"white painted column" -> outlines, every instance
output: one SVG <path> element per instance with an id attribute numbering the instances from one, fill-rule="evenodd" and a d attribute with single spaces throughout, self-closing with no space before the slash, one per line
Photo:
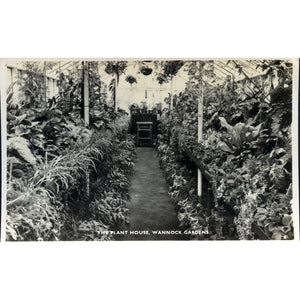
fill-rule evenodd
<path id="1" fill-rule="evenodd" d="M 171 88 L 171 92 L 170 95 L 171 93 L 170 106 L 170 111 L 174 110 L 173 109 L 173 76 L 170 81 Z"/>
<path id="2" fill-rule="evenodd" d="M 84 121 L 86 126 L 90 125 L 89 124 L 89 93 L 88 78 L 88 74 L 87 63 L 85 62 L 83 63 L 84 71 L 83 69 L 84 75 L 83 73 L 84 81 Z"/>
<path id="3" fill-rule="evenodd" d="M 117 78 L 118 78 L 116 74 L 115 77 L 115 110 L 117 113 L 119 105 L 118 96 L 118 92 L 117 94 L 118 90 L 118 83 Z"/>
<path id="4" fill-rule="evenodd" d="M 203 137 L 203 81 L 201 84 L 200 90 L 200 94 L 198 98 L 198 143 L 200 143 L 202 141 Z M 201 197 L 202 195 L 202 174 L 200 170 L 198 168 L 198 177 L 197 188 L 198 196 Z"/>

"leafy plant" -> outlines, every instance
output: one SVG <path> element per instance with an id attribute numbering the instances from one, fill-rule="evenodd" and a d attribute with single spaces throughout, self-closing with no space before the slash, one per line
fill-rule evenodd
<path id="1" fill-rule="evenodd" d="M 134 154 L 134 140 L 127 134 L 129 123 L 128 117 L 122 113 L 116 113 L 113 108 L 106 105 L 103 95 L 97 85 L 101 80 L 96 73 L 97 64 L 90 63 L 89 67 L 91 107 L 91 124 L 89 128 L 85 127 L 76 105 L 69 110 L 65 110 L 62 102 L 76 99 L 80 92 L 82 78 L 77 81 L 76 74 L 71 72 L 69 76 L 60 75 L 60 94 L 57 101 L 49 104 L 47 101 L 37 104 L 34 98 L 29 101 L 15 101 L 13 93 L 9 92 L 7 100 L 8 108 L 7 128 L 8 136 L 8 161 L 7 218 L 7 240 L 106 240 L 112 237 L 101 232 L 126 221 L 128 195 L 126 198 L 129 183 L 128 178 L 132 173 Z M 20 98 L 25 88 L 21 86 Z M 36 91 L 41 91 L 42 86 L 38 86 Z M 32 78 L 37 75 L 31 74 Z M 22 81 L 26 81 L 26 76 Z"/>
<path id="2" fill-rule="evenodd" d="M 280 85 L 272 90 L 268 101 L 264 92 L 264 86 L 268 80 L 264 74 L 260 80 L 245 79 L 245 83 L 235 82 L 229 78 L 217 85 L 212 85 L 205 82 L 204 78 L 213 78 L 210 67 L 206 67 L 206 63 L 192 62 L 187 64 L 189 69 L 190 79 L 184 92 L 177 95 L 174 109 L 161 121 L 161 133 L 158 147 L 161 159 L 161 164 L 166 173 L 171 175 L 170 183 L 172 190 L 171 197 L 184 206 L 179 215 L 179 219 L 187 226 L 191 226 L 190 218 L 201 218 L 204 225 L 211 230 L 211 238 L 221 239 L 226 238 L 252 239 L 257 238 L 252 230 L 252 224 L 256 223 L 271 239 L 293 239 L 293 226 L 289 216 L 292 212 L 291 203 L 292 195 L 290 191 L 292 166 L 291 157 L 291 135 L 290 131 L 291 117 L 291 87 Z M 213 192 L 207 200 L 208 204 L 213 197 L 213 207 L 207 208 L 198 199 L 199 211 L 195 207 L 194 200 L 189 196 L 187 191 L 185 199 L 178 198 L 180 194 L 180 185 L 174 184 L 173 180 L 183 178 L 177 177 L 177 164 L 182 167 L 190 161 L 186 157 L 187 152 L 191 153 L 210 176 L 210 188 Z M 200 86 L 204 86 L 204 105 L 203 138 L 201 142 L 197 143 L 197 133 L 198 101 Z M 276 72 L 285 78 L 285 85 L 291 82 L 289 78 L 290 66 L 286 65 L 288 71 Z M 188 178 L 181 182 L 185 187 L 192 179 Z M 191 190 L 197 189 L 195 184 Z"/>
<path id="3" fill-rule="evenodd" d="M 226 152 L 233 153 L 237 150 L 242 150 L 244 146 L 249 148 L 249 147 L 253 146 L 253 142 L 256 141 L 261 131 L 262 124 L 259 124 L 259 125 L 255 127 L 242 123 L 238 123 L 233 126 L 229 125 L 223 117 L 219 117 L 220 123 L 221 121 L 221 126 L 226 128 L 230 136 L 227 142 L 223 141 L 221 141 L 218 145 L 220 149 Z"/>
<path id="4" fill-rule="evenodd" d="M 127 62 L 125 61 L 110 61 L 112 62 L 107 62 L 105 69 L 105 72 L 108 74 L 112 75 L 116 75 L 116 84 L 120 83 L 119 82 L 119 79 L 122 74 L 125 74 L 125 70 L 127 69 Z"/>
<path id="5" fill-rule="evenodd" d="M 130 75 L 128 75 L 125 79 L 126 83 L 127 82 L 132 86 L 133 83 L 137 83 L 137 81 L 135 77 Z"/>

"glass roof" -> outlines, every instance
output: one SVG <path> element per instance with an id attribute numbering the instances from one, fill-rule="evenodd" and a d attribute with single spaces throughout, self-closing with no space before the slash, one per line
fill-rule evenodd
<path id="1" fill-rule="evenodd" d="M 264 60 L 254 59 L 234 59 L 230 60 L 226 59 L 213 59 L 214 68 L 214 72 L 217 78 L 222 79 L 230 75 L 236 80 L 241 80 L 247 77 L 254 77 L 265 73 L 260 67 Z M 47 69 L 46 73 L 48 77 L 57 78 L 59 72 L 67 73 L 68 71 L 75 70 L 75 68 L 80 67 L 82 62 L 81 60 L 74 60 L 66 61 L 68 60 L 56 61 L 47 61 L 47 65 L 51 63 L 51 68 Z M 138 60 L 129 60 L 129 65 L 134 66 L 144 65 L 153 66 L 157 71 L 152 74 L 152 76 L 155 76 L 161 67 L 161 62 L 165 61 L 165 59 L 158 60 L 158 59 L 148 61 Z M 7 64 L 8 67 L 15 67 L 21 70 L 23 69 L 22 65 L 25 60 L 23 61 L 8 61 Z M 42 70 L 44 66 L 44 61 L 40 60 L 38 62 L 40 66 Z M 100 67 L 99 71 L 100 75 L 105 75 L 102 69 Z M 193 60 L 189 60 L 183 59 L 187 62 L 191 62 Z M 106 62 L 102 60 L 102 65 Z M 207 58 L 202 60 L 208 60 Z"/>

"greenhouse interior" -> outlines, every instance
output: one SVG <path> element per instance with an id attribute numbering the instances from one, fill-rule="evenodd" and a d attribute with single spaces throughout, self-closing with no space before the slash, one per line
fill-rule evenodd
<path id="1" fill-rule="evenodd" d="M 7 166 L 6 241 L 84 241 L 171 240 L 294 240 L 292 201 L 292 108 L 293 60 L 224 59 L 202 60 L 62 60 L 11 60 L 6 61 L 7 81 L 6 115 L 7 119 Z"/>

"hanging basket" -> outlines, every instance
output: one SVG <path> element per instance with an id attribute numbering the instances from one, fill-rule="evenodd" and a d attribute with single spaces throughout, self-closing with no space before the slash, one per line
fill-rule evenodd
<path id="1" fill-rule="evenodd" d="M 151 74 L 152 72 L 152 68 L 146 67 L 142 67 L 140 70 L 143 75 L 147 76 Z"/>
<path id="2" fill-rule="evenodd" d="M 126 80 L 131 86 L 133 83 L 137 83 L 137 81 L 135 77 L 130 75 L 129 75 L 125 78 L 125 82 Z"/>

